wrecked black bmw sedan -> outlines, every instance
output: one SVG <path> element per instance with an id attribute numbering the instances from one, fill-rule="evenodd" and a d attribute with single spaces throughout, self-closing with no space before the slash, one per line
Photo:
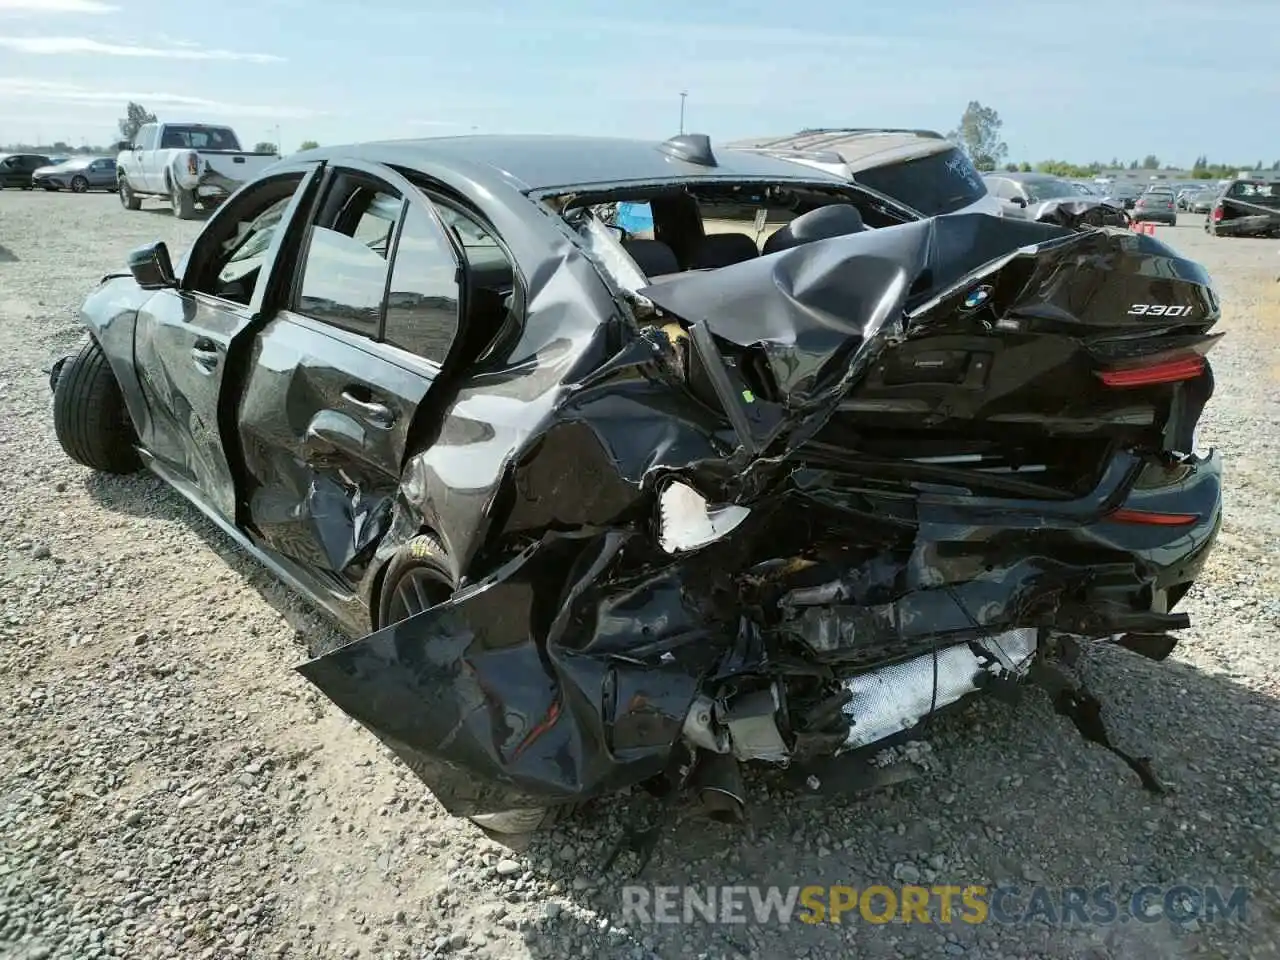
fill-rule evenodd
<path id="1" fill-rule="evenodd" d="M 965 213 L 925 219 L 867 188 L 781 159 L 713 148 L 703 136 L 656 142 L 580 138 L 468 137 L 318 149 L 284 160 L 238 191 L 214 214 L 176 269 L 162 243 L 134 251 L 128 275 L 107 277 L 82 308 L 90 342 L 52 371 L 56 435 L 72 459 L 103 472 L 150 468 L 355 638 L 300 665 L 305 677 L 401 756 L 449 810 L 498 830 L 526 830 L 565 806 L 637 784 L 662 797 L 712 797 L 730 815 L 743 803 L 739 764 L 755 761 L 795 770 L 857 758 L 972 693 L 1041 681 L 1086 736 L 1106 744 L 1096 702 L 1059 664 L 1069 646 L 1113 641 L 1160 660 L 1188 619 L 1173 609 L 1195 580 L 1220 526 L 1220 464 L 1195 446 L 1195 426 L 1213 387 L 1207 359 L 1220 307 L 1206 271 L 1154 238 L 1085 222 L 1065 206 L 1053 224 Z M 606 223 L 605 212 L 621 202 L 648 204 L 654 226 L 641 237 Z M 1159 785 L 1143 760 L 1121 754 L 1152 788 Z"/>

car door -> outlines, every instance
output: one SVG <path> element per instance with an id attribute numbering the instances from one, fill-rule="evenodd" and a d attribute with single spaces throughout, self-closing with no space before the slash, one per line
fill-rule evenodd
<path id="1" fill-rule="evenodd" d="M 157 124 L 147 124 L 140 128 L 137 149 L 134 154 L 141 189 L 152 192 L 161 191 L 163 184 L 157 173 L 159 165 L 157 155 L 161 126 Z"/>
<path id="2" fill-rule="evenodd" d="M 389 523 L 414 415 L 440 371 L 457 331 L 462 271 L 460 254 L 426 197 L 403 178 L 380 166 L 351 163 L 332 169 L 314 211 L 289 298 L 254 338 L 251 367 L 239 412 L 239 432 L 244 444 L 251 532 L 261 545 L 302 564 L 336 588 L 353 592 Z"/>
<path id="3" fill-rule="evenodd" d="M 156 292 L 137 313 L 135 335 L 135 365 L 149 412 L 139 439 L 173 480 L 231 524 L 237 522 L 238 486 L 227 446 L 239 447 L 227 430 L 234 431 L 234 386 L 228 386 L 227 376 L 239 367 L 237 360 L 248 348 L 246 332 L 260 313 L 277 252 L 299 205 L 308 194 L 318 167 L 283 172 L 258 183 L 210 220 L 186 257 L 178 287 Z"/>
<path id="4" fill-rule="evenodd" d="M 91 186 L 98 188 L 109 187 L 115 183 L 114 162 L 108 159 L 99 159 L 92 162 L 89 166 L 87 176 Z"/>
<path id="5" fill-rule="evenodd" d="M 134 135 L 132 149 L 123 152 L 118 155 L 117 160 L 119 171 L 127 180 L 134 191 L 144 192 L 148 189 L 144 174 L 141 160 L 145 144 L 151 133 L 155 128 L 155 124 L 144 124 Z"/>

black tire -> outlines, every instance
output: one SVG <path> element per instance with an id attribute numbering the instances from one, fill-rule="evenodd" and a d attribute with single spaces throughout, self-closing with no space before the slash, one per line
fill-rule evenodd
<path id="1" fill-rule="evenodd" d="M 419 611 L 407 609 L 412 593 L 434 604 L 447 600 L 456 588 L 444 549 L 434 537 L 427 534 L 418 534 L 399 548 L 388 563 L 382 582 L 379 598 L 375 628 L 380 628 L 406 618 Z"/>
<path id="2" fill-rule="evenodd" d="M 183 220 L 195 219 L 196 214 L 195 197 L 191 191 L 170 185 L 170 202 L 174 217 Z"/>
<path id="3" fill-rule="evenodd" d="M 446 601 L 456 588 L 445 551 L 435 537 L 420 533 L 402 545 L 388 563 L 379 594 L 377 628 L 392 624 L 417 611 L 407 609 L 406 600 L 409 592 L 431 604 Z M 570 808 L 566 805 L 503 811 L 468 818 L 487 833 L 502 836 L 529 834 L 552 825 Z"/>
<path id="4" fill-rule="evenodd" d="M 137 211 L 141 209 L 141 200 L 133 191 L 126 177 L 121 177 L 118 182 L 118 193 L 121 204 L 126 210 L 133 211 Z"/>
<path id="5" fill-rule="evenodd" d="M 70 458 L 87 467 L 102 472 L 121 475 L 136 472 L 143 465 L 136 449 L 137 437 L 117 382 L 101 347 L 92 338 L 80 351 L 61 366 L 54 389 L 54 429 L 59 443 Z"/>
<path id="6" fill-rule="evenodd" d="M 89 184 L 86 178 L 82 176 L 75 176 L 70 184 L 70 189 L 76 193 L 83 193 L 88 192 Z"/>

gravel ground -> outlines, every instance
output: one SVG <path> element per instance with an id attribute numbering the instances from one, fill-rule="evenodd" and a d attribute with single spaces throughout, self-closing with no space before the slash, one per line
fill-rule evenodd
<path id="1" fill-rule="evenodd" d="M 1092 652 L 1083 669 L 1108 706 L 1115 736 L 1133 752 L 1150 754 L 1173 794 L 1153 799 L 1113 755 L 1084 741 L 1034 691 L 1019 708 L 986 701 L 932 723 L 910 755 L 921 776 L 880 792 L 816 804 L 756 783 L 755 836 L 715 824 L 669 825 L 639 882 L 651 884 L 820 884 L 925 883 L 1135 887 L 1145 883 L 1251 887 L 1244 923 L 978 924 L 623 924 L 620 889 L 637 867 L 629 856 L 605 873 L 603 862 L 641 801 L 623 797 L 587 809 L 516 850 L 494 844 L 469 823 L 451 818 L 376 742 L 308 688 L 292 668 L 305 656 L 303 637 L 329 628 L 180 499 L 151 477 L 101 478 L 71 463 L 54 443 L 45 369 L 82 338 L 75 311 L 84 294 L 136 244 L 163 237 L 178 254 L 200 229 L 159 210 L 126 214 L 113 197 L 2 193 L 0 199 L 0 452 L 7 467 L 0 484 L 0 955 L 31 958 L 272 957 L 1071 957 L 1279 957 L 1280 761 L 1276 700 L 1280 693 L 1280 510 L 1275 465 L 1280 462 L 1280 294 L 1277 243 L 1207 238 L 1197 216 L 1160 234 L 1211 268 L 1224 300 L 1226 338 L 1213 355 L 1218 384 L 1200 439 L 1227 457 L 1227 520 L 1217 549 L 1186 606 L 1196 622 L 1171 660 L 1161 666 L 1117 650 Z"/>

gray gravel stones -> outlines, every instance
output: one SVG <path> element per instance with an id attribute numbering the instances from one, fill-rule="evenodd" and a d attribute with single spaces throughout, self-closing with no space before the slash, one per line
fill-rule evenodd
<path id="1" fill-rule="evenodd" d="M 59 959 L 106 958 L 617 958 L 860 957 L 1103 958 L 1276 956 L 1280 916 L 1273 891 L 1280 861 L 1280 651 L 1280 499 L 1275 467 L 1280 461 L 1280 307 L 1274 291 L 1275 243 L 1208 239 L 1198 221 L 1159 234 L 1210 266 L 1225 302 L 1224 340 L 1212 353 L 1218 386 L 1200 437 L 1227 457 L 1227 516 L 1218 549 L 1186 606 L 1196 622 L 1170 662 L 1159 666 L 1117 650 L 1093 652 L 1082 667 L 1107 704 L 1116 738 L 1152 759 L 1174 792 L 1150 797 L 1112 754 L 1087 744 L 1035 694 L 1017 709 L 990 700 L 935 723 L 882 762 L 911 762 L 921 775 L 878 793 L 835 801 L 786 795 L 768 775 L 753 776 L 755 840 L 716 824 L 668 823 L 652 862 L 637 881 L 629 854 L 606 873 L 601 867 L 643 800 L 629 795 L 596 803 L 551 831 L 511 850 L 452 817 L 376 742 L 311 691 L 292 670 L 324 623 L 173 494 L 149 477 L 99 478 L 69 463 L 53 443 L 45 367 L 82 338 L 74 314 L 85 292 L 132 247 L 159 236 L 180 253 L 199 228 L 159 212 L 124 213 L 114 197 L 5 193 L 0 198 L 6 257 L 0 267 L 0 603 L 0 956 Z M 1247 884 L 1254 890 L 1249 924 L 971 925 L 644 924 L 621 916 L 623 884 L 995 884 L 1021 885 Z"/>

